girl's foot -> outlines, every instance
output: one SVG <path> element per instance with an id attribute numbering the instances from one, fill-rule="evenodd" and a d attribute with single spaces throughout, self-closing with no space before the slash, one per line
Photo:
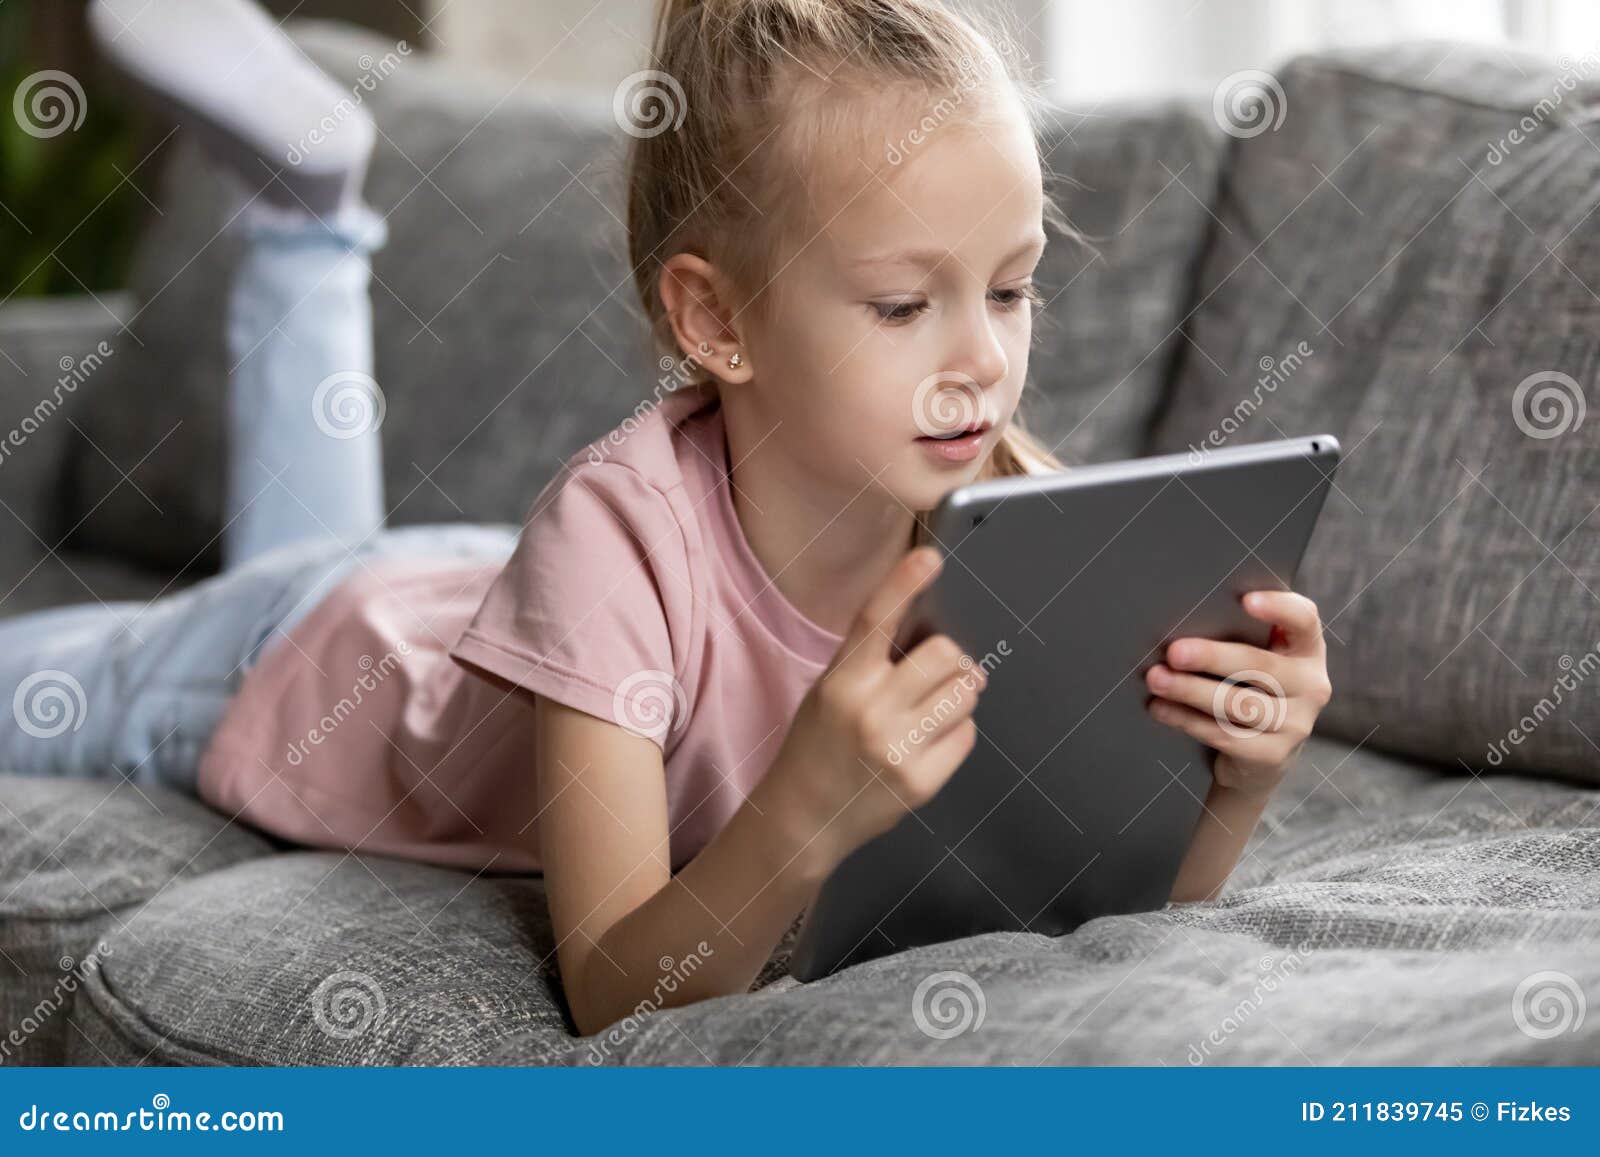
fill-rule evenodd
<path id="1" fill-rule="evenodd" d="M 373 121 L 353 96 L 311 63 L 252 0 L 92 0 L 88 12 L 89 29 L 107 58 L 165 105 L 180 123 L 193 124 L 214 157 L 252 187 L 280 207 L 324 216 L 357 203 L 375 136 Z"/>

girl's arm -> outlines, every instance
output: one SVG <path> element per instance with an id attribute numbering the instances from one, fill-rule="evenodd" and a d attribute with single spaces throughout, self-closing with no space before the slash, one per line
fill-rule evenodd
<path id="1" fill-rule="evenodd" d="M 1216 896 L 1233 871 L 1271 795 L 1271 791 L 1250 792 L 1214 781 L 1205 801 L 1205 810 L 1197 823 L 1194 838 L 1182 863 L 1169 899 L 1176 902 L 1208 900 Z"/>
<path id="2" fill-rule="evenodd" d="M 573 1018 L 581 1034 L 591 1034 L 629 1014 L 747 990 L 798 912 L 809 903 L 825 872 L 820 856 L 810 855 L 803 840 L 776 821 L 784 810 L 759 785 L 719 833 L 675 877 L 670 873 L 668 815 L 661 751 L 656 744 L 621 727 L 536 695 L 539 781 L 538 839 L 563 984 Z"/>
<path id="3" fill-rule="evenodd" d="M 988 675 L 947 635 L 933 635 L 894 661 L 889 646 L 916 595 L 942 568 L 942 558 L 932 546 L 907 552 L 858 611 L 833 660 L 801 701 L 782 745 L 763 777 L 717 835 L 675 876 L 670 872 L 668 810 L 661 748 L 618 725 L 536 695 L 539 849 L 567 1000 L 580 1031 L 587 1035 L 629 1014 L 746 990 L 797 913 L 811 902 L 823 879 L 845 855 L 933 797 L 972 750 L 978 733 L 971 716 Z"/>

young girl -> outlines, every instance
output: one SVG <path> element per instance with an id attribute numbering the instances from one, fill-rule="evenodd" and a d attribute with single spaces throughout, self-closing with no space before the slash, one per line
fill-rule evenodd
<path id="1" fill-rule="evenodd" d="M 664 1001 L 674 1005 L 745 990 L 834 864 L 937 792 L 973 748 L 983 675 L 947 636 L 932 637 L 895 662 L 889 642 L 914 596 L 939 570 L 940 551 L 911 546 L 919 518 L 948 490 L 980 477 L 1060 468 L 1018 422 L 1047 207 L 1026 87 L 985 35 L 935 0 L 663 0 L 651 61 L 681 109 L 630 130 L 628 234 L 636 285 L 662 351 L 682 361 L 686 383 L 572 457 L 538 496 L 508 554 L 450 560 L 419 550 L 337 552 L 357 562 L 237 678 L 220 723 L 196 727 L 199 793 L 213 804 L 294 842 L 394 854 L 471 869 L 543 871 L 569 1010 L 585 1034 L 659 999 L 670 961 L 697 960 Z M 1302 595 L 1254 591 L 1245 609 L 1274 626 L 1269 648 L 1180 638 L 1148 674 L 1154 716 L 1216 748 L 1213 788 L 1172 895 L 1178 901 L 1215 895 L 1329 695 L 1318 613 Z M 282 549 L 263 556 L 286 604 L 326 578 L 327 560 Z M 259 563 L 154 604 L 232 600 Z M 1245 672 L 1261 691 L 1218 682 Z"/>

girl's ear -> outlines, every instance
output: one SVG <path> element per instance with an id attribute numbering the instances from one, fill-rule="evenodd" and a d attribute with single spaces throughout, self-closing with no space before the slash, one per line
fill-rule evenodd
<path id="1" fill-rule="evenodd" d="M 734 310 L 721 290 L 723 283 L 715 267 L 704 259 L 692 253 L 677 253 L 664 263 L 660 275 L 658 292 L 680 351 L 700 362 L 716 379 L 729 384 L 742 384 L 753 376 L 750 351 L 742 343 L 733 321 Z"/>

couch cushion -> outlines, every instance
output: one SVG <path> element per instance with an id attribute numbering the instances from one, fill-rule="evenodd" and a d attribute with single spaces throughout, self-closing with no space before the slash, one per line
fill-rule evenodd
<path id="1" fill-rule="evenodd" d="M 1204 1063 L 1555 1063 L 1592 1056 L 1600 1026 L 1595 1017 L 1552 1033 L 1537 1019 L 1564 988 L 1515 1014 L 1512 999 L 1529 976 L 1594 993 L 1600 976 L 1600 790 L 1501 776 L 1467 777 L 1316 737 L 1271 804 L 1221 900 L 1092 921 L 1066 937 L 993 934 L 881 958 L 807 986 L 783 975 L 787 938 L 757 981 L 760 991 L 632 1020 L 592 1038 L 573 1037 L 555 978 L 554 940 L 536 877 L 477 875 L 379 857 L 301 850 L 265 856 L 266 843 L 188 800 L 152 791 L 165 816 L 154 815 L 130 789 L 117 789 L 98 807 L 105 785 L 0 778 L 0 799 L 10 810 L 6 883 L 62 845 L 50 867 L 25 876 L 29 899 L 0 910 L 1 944 L 34 976 L 27 991 L 7 992 L 9 1024 L 18 1025 L 57 979 L 56 958 L 105 945 L 70 1001 L 35 1028 L 35 1060 L 67 1063 L 514 1064 L 923 1062 L 1192 1063 L 1187 1050 L 1246 1002 L 1262 1014 L 1203 1051 Z M 930 984 L 920 1024 L 911 1001 L 931 975 L 960 971 L 985 994 L 982 1031 L 936 1035 L 960 994 L 935 998 Z"/>
<path id="2" fill-rule="evenodd" d="M 1220 899 L 1089 921 L 1065 937 L 994 933 L 894 954 L 804 985 L 786 976 L 761 991 L 625 1019 L 560 1058 L 570 1065 L 605 1064 L 1141 1064 L 1583 1064 L 1600 1051 L 1600 1022 L 1592 1011 L 1600 981 L 1600 790 L 1501 775 L 1474 778 L 1315 736 L 1268 808 Z M 490 1063 L 549 1063 L 542 1039 L 511 1039 Z"/>
<path id="3" fill-rule="evenodd" d="M 0 773 L 0 1032 L 0 1057 L 7 1063 L 63 1063 L 75 1035 L 68 1024 L 86 979 L 110 961 L 141 939 L 142 905 L 182 888 L 182 882 L 272 851 L 268 839 L 232 823 L 193 800 L 159 788 L 140 789 L 125 781 L 35 779 Z M 120 931 L 123 941 L 114 947 L 106 937 Z"/>
<path id="4" fill-rule="evenodd" d="M 1068 465 L 1136 456 L 1146 443 L 1164 397 L 1210 221 L 1207 205 L 1214 194 L 1221 156 L 1220 134 L 1187 104 L 1098 108 L 1088 113 L 1049 109 L 1040 133 L 1047 187 L 1082 240 L 1052 232 L 1035 280 L 1047 303 L 1036 315 L 1028 388 L 1022 407 L 1024 419 Z"/>
<path id="5" fill-rule="evenodd" d="M 399 67 L 363 96 L 382 130 L 365 193 L 388 220 L 391 241 L 374 259 L 375 372 L 386 401 L 383 461 L 392 523 L 517 520 L 563 458 L 622 421 L 664 376 L 650 353 L 627 273 L 618 190 L 624 140 L 605 102 L 481 81 L 417 52 L 395 59 L 393 44 L 337 24 L 291 25 L 309 55 L 349 84 L 390 55 Z M 1204 204 L 1216 176 L 1216 136 L 1189 111 L 1163 108 L 1046 114 L 1042 138 L 1059 196 L 1095 251 L 1055 238 L 1038 277 L 1052 303 L 1041 316 L 1028 415 L 1069 460 L 1134 453 L 1153 419 L 1207 220 Z M 161 566 L 183 565 L 197 552 L 217 565 L 221 488 L 194 480 L 222 478 L 226 359 L 221 336 L 227 285 L 240 248 L 225 224 L 229 201 L 188 134 L 180 131 L 166 147 L 161 216 L 142 240 L 133 277 L 141 306 L 133 329 L 141 345 L 125 339 L 84 430 L 104 454 L 85 448 L 76 456 L 78 543 Z M 140 490 L 124 483 L 113 462 L 130 471 Z"/>
<path id="6" fill-rule="evenodd" d="M 540 880 L 532 877 L 481 876 L 381 857 L 297 851 L 227 867 L 169 889 L 141 911 L 128 930 L 109 932 L 110 957 L 92 976 L 72 1016 L 82 1032 L 71 1061 L 89 1063 L 187 1064 L 208 1063 L 341 1065 L 380 1064 L 449 1065 L 479 1063 L 508 1037 L 525 1032 L 526 1063 L 554 1061 L 573 1045 L 554 974 L 554 948 Z"/>
<path id="7" fill-rule="evenodd" d="M 1343 440 L 1346 455 L 1297 584 L 1318 603 L 1328 630 L 1333 697 L 1324 725 L 1347 738 L 1455 763 L 1558 772 L 1600 782 L 1600 696 L 1579 686 L 1600 667 L 1600 524 L 1593 519 L 1600 473 L 1600 422 L 1580 420 L 1585 403 L 1600 402 L 1600 229 L 1600 129 L 1586 109 L 1598 81 L 1594 70 L 1462 46 L 1418 45 L 1297 60 L 1281 71 L 1283 126 L 1236 142 L 1216 206 L 1218 221 L 1171 401 L 1151 447 L 1155 452 L 1329 431 Z"/>

